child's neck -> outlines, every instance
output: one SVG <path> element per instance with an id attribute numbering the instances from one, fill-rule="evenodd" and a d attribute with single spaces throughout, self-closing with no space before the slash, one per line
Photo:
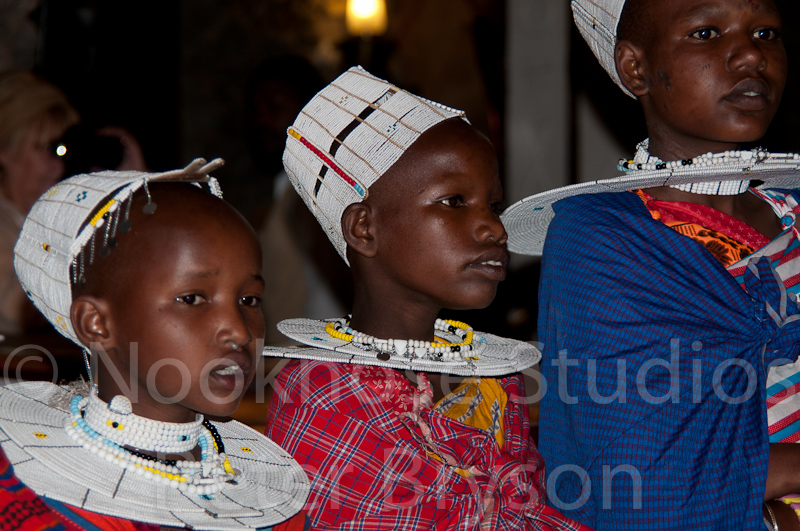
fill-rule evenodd
<path id="1" fill-rule="evenodd" d="M 410 339 L 434 342 L 434 324 L 442 308 L 419 303 L 415 304 L 409 301 L 398 302 L 390 297 L 377 297 L 370 295 L 377 290 L 359 290 L 357 284 L 354 300 L 350 327 L 359 332 L 382 339 Z M 437 403 L 451 390 L 444 387 L 441 381 L 442 375 L 432 373 L 428 373 L 428 377 L 431 382 L 433 394 L 433 402 Z M 450 376 L 451 383 L 458 385 L 464 377 Z M 401 374 L 413 384 L 418 385 L 404 370 Z"/>
<path id="2" fill-rule="evenodd" d="M 362 333 L 382 339 L 409 339 L 425 341 L 434 341 L 434 324 L 441 308 L 432 305 L 422 297 L 417 301 L 411 301 L 406 298 L 389 296 L 385 290 L 367 289 L 361 289 L 357 286 L 355 292 L 350 327 Z"/>
<path id="3" fill-rule="evenodd" d="M 649 131 L 649 145 L 648 150 L 651 155 L 657 157 L 663 161 L 670 161 L 690 159 L 706 153 L 717 153 L 740 149 L 740 144 L 732 142 L 720 142 L 711 140 L 699 139 L 676 139 L 671 136 L 666 137 L 661 135 L 656 131 Z"/>
<path id="4" fill-rule="evenodd" d="M 780 221 L 768 205 L 749 192 L 736 195 L 705 195 L 688 192 L 665 186 L 646 190 L 658 200 L 695 203 L 707 206 L 729 215 L 750 226 L 772 240 L 782 231 Z M 653 156 L 665 161 L 689 159 L 709 152 L 716 153 L 739 149 L 741 144 L 700 140 L 680 142 L 673 138 L 661 138 L 656 132 L 650 131 L 655 136 L 650 138 L 648 152 Z"/>
<path id="5" fill-rule="evenodd" d="M 169 404 L 154 400 L 141 389 L 137 390 L 136 396 L 131 396 L 119 388 L 115 382 L 107 383 L 111 380 L 110 375 L 103 379 L 102 374 L 97 374 L 98 388 L 98 397 L 108 404 L 116 395 L 126 395 L 131 402 L 133 414 L 155 421 L 177 423 L 187 423 L 195 420 L 196 412 L 190 410 L 177 404 Z"/>

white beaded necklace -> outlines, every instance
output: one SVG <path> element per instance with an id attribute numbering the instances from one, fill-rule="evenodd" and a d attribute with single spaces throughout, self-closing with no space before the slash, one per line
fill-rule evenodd
<path id="1" fill-rule="evenodd" d="M 203 415 L 196 414 L 195 421 L 188 423 L 177 423 L 159 422 L 132 414 L 132 407 L 130 401 L 122 395 L 115 396 L 108 405 L 102 401 L 94 389 L 89 396 L 83 417 L 87 424 L 102 436 L 119 445 L 137 448 L 146 448 L 150 451 L 158 453 L 177 453 L 188 452 L 197 446 L 202 427 Z"/>
<path id="2" fill-rule="evenodd" d="M 762 148 L 755 148 L 751 150 L 743 150 L 727 151 L 719 153 L 708 153 L 689 159 L 665 162 L 649 153 L 649 138 L 637 144 L 636 154 L 632 160 L 620 159 L 618 169 L 626 172 L 664 170 L 670 170 L 692 165 L 699 168 L 733 164 L 752 163 L 753 165 L 769 162 L 800 161 L 800 154 L 794 153 L 782 153 L 772 154 Z M 729 180 L 725 181 L 713 181 L 678 184 L 668 186 L 687 192 L 706 195 L 735 195 L 745 192 L 749 186 L 750 180 Z"/>
<path id="3" fill-rule="evenodd" d="M 384 361 L 388 361 L 392 355 L 414 358 L 423 358 L 443 361 L 450 360 L 465 360 L 465 353 L 473 351 L 473 329 L 465 323 L 451 320 L 436 319 L 434 326 L 435 331 L 451 333 L 461 340 L 455 344 L 448 344 L 417 340 L 381 339 L 356 331 L 349 327 L 349 319 L 342 318 L 331 322 L 326 325 L 326 330 L 331 336 L 378 352 L 377 359 Z"/>
<path id="4" fill-rule="evenodd" d="M 189 494 L 209 495 L 220 491 L 226 483 L 237 475 L 224 453 L 217 451 L 214 433 L 203 427 L 203 415 L 197 415 L 194 422 L 182 424 L 153 421 L 133 414 L 130 402 L 125 396 L 115 396 L 109 405 L 100 400 L 94 388 L 88 397 L 75 396 L 70 403 L 71 418 L 65 430 L 72 439 L 92 453 L 146 478 L 178 489 Z M 189 451 L 199 445 L 201 449 L 201 461 L 179 460 L 163 462 L 130 448 L 156 453 L 177 453 Z"/>

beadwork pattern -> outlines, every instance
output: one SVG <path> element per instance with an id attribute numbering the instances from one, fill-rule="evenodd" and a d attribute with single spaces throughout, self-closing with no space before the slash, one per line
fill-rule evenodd
<path id="1" fill-rule="evenodd" d="M 221 440 L 217 434 L 218 443 L 211 431 L 206 426 L 201 414 L 193 423 L 179 424 L 153 421 L 133 414 L 121 415 L 110 410 L 93 389 L 89 397 L 74 396 L 70 404 L 71 418 L 65 430 L 72 439 L 92 453 L 127 470 L 133 471 L 146 479 L 175 488 L 190 494 L 208 495 L 218 493 L 235 475 L 226 455 L 218 450 Z M 174 453 L 187 452 L 199 445 L 201 452 L 201 460 L 160 460 L 144 453 Z"/>
<path id="2" fill-rule="evenodd" d="M 635 97 L 622 84 L 616 70 L 616 64 L 614 56 L 617 34 L 617 28 L 625 0 L 572 0 L 571 6 L 575 23 L 581 35 L 588 44 L 601 65 L 615 83 L 630 97 Z"/>
<path id="3" fill-rule="evenodd" d="M 416 358 L 423 358 L 440 360 L 457 359 L 464 359 L 469 357 L 469 353 L 472 349 L 473 329 L 465 323 L 459 321 L 436 319 L 434 327 L 435 331 L 448 332 L 459 337 L 461 341 L 455 344 L 449 343 L 414 340 L 379 339 L 356 331 L 349 327 L 349 318 L 329 322 L 324 329 L 330 336 L 375 350 L 380 353 Z"/>
<path id="4" fill-rule="evenodd" d="M 69 316 L 72 299 L 72 285 L 81 281 L 86 265 L 111 251 L 116 244 L 117 233 L 130 230 L 130 205 L 134 193 L 149 181 L 179 181 L 207 184 L 211 192 L 221 198 L 221 191 L 216 180 L 208 174 L 223 164 L 220 158 L 207 163 L 204 159 L 196 159 L 184 169 L 160 173 L 151 173 L 128 171 L 108 171 L 74 176 L 62 181 L 45 193 L 33 206 L 27 216 L 14 250 L 14 264 L 17 275 L 28 297 L 61 334 L 83 347 L 75 335 Z"/>
<path id="5" fill-rule="evenodd" d="M 341 230 L 341 216 L 348 205 L 361 201 L 368 196 L 368 190 L 400 157 L 411 144 L 427 129 L 444 120 L 455 117 L 466 119 L 463 112 L 416 96 L 370 74 L 361 67 L 353 67 L 341 75 L 308 102 L 287 132 L 287 141 L 283 159 L 287 174 L 295 189 L 316 218 L 342 258 L 346 260 L 346 246 Z"/>
<path id="6" fill-rule="evenodd" d="M 79 397 L 70 412 L 47 404 L 60 402 L 65 389 L 47 382 L 27 382 L 0 387 L 0 441 L 19 478 L 39 495 L 93 512 L 151 524 L 211 531 L 255 529 L 269 527 L 285 520 L 304 506 L 310 487 L 308 477 L 292 457 L 276 444 L 250 428 L 234 421 L 208 423 L 200 427 L 199 445 L 205 445 L 206 457 L 200 461 L 167 460 L 151 455 L 144 448 L 134 449 L 106 441 L 95 429 L 96 439 L 85 426 L 73 425 L 82 410 L 89 406 L 89 397 Z M 215 454 L 226 455 L 229 468 L 222 462 L 221 469 L 211 473 L 210 468 Z M 214 481 L 208 477 L 234 477 L 229 481 L 216 481 L 220 491 L 214 493 Z M 80 443 L 67 432 L 72 428 Z M 207 479 L 196 482 L 194 477 Z"/>
<path id="7" fill-rule="evenodd" d="M 800 187 L 800 155 L 793 153 L 770 153 L 762 148 L 701 155 L 690 160 L 665 162 L 650 160 L 646 150 L 648 144 L 646 140 L 637 147 L 637 155 L 633 160 L 621 159 L 619 164 L 625 172 L 622 176 L 571 185 L 540 193 L 524 198 L 506 209 L 500 217 L 509 236 L 508 247 L 512 252 L 541 256 L 549 224 L 556 215 L 552 205 L 562 199 L 581 194 L 620 192 L 666 186 L 671 186 L 695 193 L 715 194 L 726 193 L 739 193 L 753 180 L 762 182 L 757 188 L 783 188 L 792 189 Z"/>
<path id="8" fill-rule="evenodd" d="M 278 324 L 278 329 L 289 338 L 314 348 L 302 347 L 295 348 L 265 347 L 263 352 L 264 356 L 326 361 L 377 366 L 390 368 L 467 376 L 499 376 L 521 371 L 537 363 L 542 355 L 532 344 L 473 331 L 467 324 L 458 321 L 436 320 L 436 342 L 408 340 L 381 340 L 353 330 L 348 326 L 349 317 L 325 320 L 297 319 L 284 320 Z"/>

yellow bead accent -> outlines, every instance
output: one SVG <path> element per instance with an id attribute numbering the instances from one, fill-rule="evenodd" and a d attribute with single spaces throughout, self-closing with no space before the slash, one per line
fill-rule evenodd
<path id="1" fill-rule="evenodd" d="M 51 198 L 58 192 L 59 188 L 60 187 L 56 186 L 51 189 L 48 194 L 48 198 Z"/>
<path id="2" fill-rule="evenodd" d="M 185 477 L 172 474 L 160 471 L 154 468 L 139 464 L 134 465 L 140 467 L 152 473 L 157 474 L 168 479 L 186 483 L 185 482 L 187 481 Z"/>
<path id="3" fill-rule="evenodd" d="M 252 450 L 250 448 L 246 447 L 240 447 L 242 451 L 248 453 L 252 453 Z"/>
<path id="4" fill-rule="evenodd" d="M 45 251 L 48 252 L 49 252 L 50 247 L 49 244 L 45 243 L 42 246 Z"/>
<path id="5" fill-rule="evenodd" d="M 468 345 L 472 343 L 473 336 L 473 332 L 470 326 L 464 322 L 446 319 L 445 322 L 454 327 L 467 331 L 465 338 L 462 342 L 456 344 L 435 342 L 431 343 L 431 347 L 458 346 Z M 325 328 L 326 332 L 332 337 L 348 342 L 352 341 L 354 337 L 352 334 L 348 334 L 336 330 L 334 322 L 329 322 Z"/>
<path id="6" fill-rule="evenodd" d="M 473 332 L 470 326 L 464 322 L 452 320 L 449 319 L 444 321 L 456 328 L 462 329 L 467 331 L 465 338 L 462 342 L 456 344 L 446 343 L 440 343 L 436 342 L 431 344 L 432 347 L 453 346 L 460 346 L 467 345 L 472 343 L 473 336 Z"/>
<path id="7" fill-rule="evenodd" d="M 226 458 L 223 464 L 223 467 L 226 473 L 232 474 L 236 474 L 228 459 Z"/>
<path id="8" fill-rule="evenodd" d="M 326 325 L 325 329 L 328 334 L 333 337 L 344 341 L 348 342 L 352 341 L 354 336 L 351 334 L 347 334 L 339 331 L 335 329 L 335 323 L 331 322 Z"/>
<path id="9" fill-rule="evenodd" d="M 91 220 L 90 223 L 94 227 L 96 224 L 108 211 L 113 204 L 116 203 L 116 200 L 112 199 L 99 210 Z"/>
<path id="10" fill-rule="evenodd" d="M 33 432 L 33 433 L 37 438 L 42 439 L 48 438 L 48 435 L 44 433 L 40 432 Z"/>

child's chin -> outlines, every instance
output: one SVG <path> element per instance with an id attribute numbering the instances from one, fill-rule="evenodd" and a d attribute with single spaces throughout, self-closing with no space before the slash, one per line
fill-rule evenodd
<path id="1" fill-rule="evenodd" d="M 234 414 L 238 407 L 242 399 L 242 395 L 240 394 L 235 397 L 222 397 L 216 400 L 210 401 L 200 412 L 206 417 L 213 419 L 227 420 L 227 418 Z"/>

